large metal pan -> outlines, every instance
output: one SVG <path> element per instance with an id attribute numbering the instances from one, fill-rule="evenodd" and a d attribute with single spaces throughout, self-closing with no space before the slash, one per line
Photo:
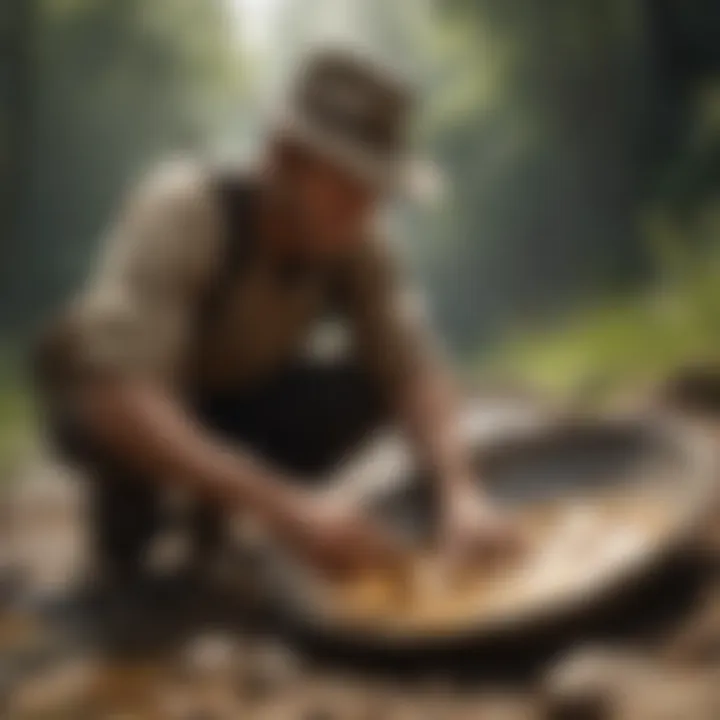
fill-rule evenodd
<path id="1" fill-rule="evenodd" d="M 357 621 L 329 608 L 325 589 L 306 569 L 285 559 L 266 564 L 273 605 L 287 625 L 307 638 L 363 650 L 401 651 L 479 642 L 536 627 L 546 627 L 599 607 L 603 602 L 657 568 L 687 538 L 712 503 L 715 492 L 715 454 L 711 444 L 682 425 L 665 418 L 612 418 L 550 422 L 537 415 L 517 413 L 499 423 L 478 410 L 466 413 L 462 431 L 477 452 L 478 475 L 498 501 L 517 513 L 538 504 L 562 499 L 564 505 L 592 508 L 607 496 L 661 498 L 668 508 L 662 526 L 628 552 L 619 552 L 593 570 L 590 558 L 577 581 L 567 581 L 549 593 L 536 593 L 523 602 L 509 602 L 487 613 L 487 607 L 467 611 L 453 622 L 433 627 L 409 627 L 405 623 Z M 416 473 L 405 446 L 399 440 L 389 441 L 362 464 L 346 469 L 336 487 L 338 498 L 353 503 L 363 503 L 385 520 L 421 543 L 433 526 L 433 503 L 429 486 Z M 635 520 L 632 512 L 622 521 L 632 531 Z"/>

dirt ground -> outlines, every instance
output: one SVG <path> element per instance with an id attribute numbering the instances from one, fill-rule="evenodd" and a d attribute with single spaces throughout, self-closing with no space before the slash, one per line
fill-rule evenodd
<path id="1" fill-rule="evenodd" d="M 680 575 L 641 600 L 612 638 L 576 638 L 516 677 L 477 673 L 469 680 L 452 672 L 452 658 L 398 675 L 369 663 L 358 666 L 309 654 L 273 633 L 248 588 L 243 588 L 241 575 L 206 589 L 178 579 L 159 584 L 140 599 L 126 599 L 115 608 L 99 609 L 80 592 L 85 556 L 81 484 L 40 459 L 26 466 L 4 506 L 0 563 L 0 718 L 91 720 L 99 719 L 220 720 L 228 718 L 322 720 L 442 719 L 521 720 L 531 719 L 716 720 L 720 717 L 720 597 L 718 573 L 720 554 L 720 514 L 706 527 L 698 528 L 696 541 L 682 561 L 691 563 L 698 590 L 655 622 L 641 622 L 678 589 Z M 492 647 L 483 658 L 487 667 L 493 666 Z"/>

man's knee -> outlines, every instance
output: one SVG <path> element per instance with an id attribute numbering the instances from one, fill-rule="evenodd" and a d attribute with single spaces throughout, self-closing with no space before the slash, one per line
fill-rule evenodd
<path id="1" fill-rule="evenodd" d="M 157 489 L 143 478 L 128 474 L 115 467 L 97 466 L 87 469 L 88 503 L 91 549 L 101 569 L 129 573 L 138 571 L 144 563 L 150 543 L 159 529 L 161 508 Z"/>

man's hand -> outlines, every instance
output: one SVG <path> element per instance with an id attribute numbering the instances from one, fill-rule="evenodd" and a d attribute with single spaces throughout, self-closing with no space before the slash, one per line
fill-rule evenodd
<path id="1" fill-rule="evenodd" d="M 494 563 L 515 557 L 522 548 L 523 540 L 519 529 L 505 513 L 498 508 L 478 490 L 468 483 L 451 491 L 443 509 L 441 519 L 440 538 L 441 548 L 451 567 L 461 570 L 471 564 L 485 563 Z"/>
<path id="2" fill-rule="evenodd" d="M 328 501 L 322 496 L 310 496 L 302 504 L 288 530 L 287 537 L 291 548 L 316 568 L 329 575 L 344 575 L 370 568 L 401 571 L 406 555 L 401 543 L 391 532 L 357 510 L 350 510 Z"/>

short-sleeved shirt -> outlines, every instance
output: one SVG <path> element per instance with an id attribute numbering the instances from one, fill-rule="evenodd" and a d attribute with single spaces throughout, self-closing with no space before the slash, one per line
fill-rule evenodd
<path id="1" fill-rule="evenodd" d="M 292 283 L 281 282 L 275 268 L 260 252 L 251 256 L 214 310 L 209 332 L 198 329 L 199 309 L 212 284 L 218 282 L 226 256 L 226 225 L 209 170 L 197 163 L 177 161 L 153 173 L 131 195 L 109 231 L 99 259 L 87 285 L 77 297 L 70 312 L 72 330 L 71 355 L 80 372 L 100 370 L 142 376 L 175 391 L 200 386 L 214 390 L 237 389 L 263 380 L 302 351 L 318 321 L 326 315 L 330 295 L 341 303 L 333 307 L 346 317 L 351 339 L 368 368 L 389 391 L 408 376 L 409 365 L 417 361 L 428 346 L 417 312 L 411 311 L 410 295 L 400 281 L 386 241 L 375 232 L 368 232 L 361 243 L 329 273 L 309 274 L 304 280 Z"/>

